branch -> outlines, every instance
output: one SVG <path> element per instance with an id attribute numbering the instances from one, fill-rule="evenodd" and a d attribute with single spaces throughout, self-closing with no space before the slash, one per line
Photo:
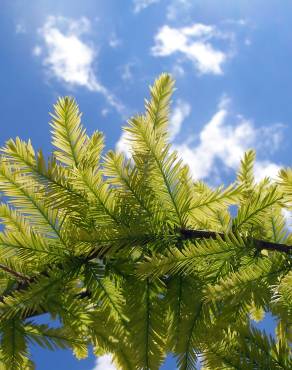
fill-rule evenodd
<path id="1" fill-rule="evenodd" d="M 36 275 L 29 278 L 25 278 L 19 274 L 14 272 L 14 275 L 22 279 L 14 288 L 3 294 L 0 298 L 0 302 L 5 302 L 5 297 L 13 296 L 13 292 L 24 291 L 29 288 L 29 286 L 37 281 L 39 277 L 44 276 L 49 276 L 49 271 L 54 268 L 60 269 L 64 269 L 65 263 L 59 263 L 53 266 L 49 266 L 47 270 L 40 272 L 39 275 Z M 226 239 L 225 234 L 218 232 L 208 231 L 202 230 L 182 229 L 177 230 L 181 235 L 180 239 L 183 240 L 210 239 L 217 239 L 219 235 L 223 240 Z M 283 244 L 275 243 L 249 237 L 247 239 L 257 251 L 266 250 L 276 251 L 285 253 L 291 255 L 292 250 L 292 246 Z M 100 249 L 93 249 L 90 253 L 83 257 L 79 256 L 82 264 L 85 264 L 102 255 L 102 258 L 107 257 L 102 254 Z M 84 291 L 84 292 L 77 294 L 76 298 L 80 299 L 84 298 L 88 298 L 92 295 L 89 291 Z M 27 315 L 29 317 L 39 314 L 35 311 Z M 0 265 L 0 269 L 4 267 Z"/>
<path id="2" fill-rule="evenodd" d="M 14 271 L 13 270 L 13 275 L 19 279 L 20 280 L 15 287 L 10 290 L 9 290 L 0 296 L 0 302 L 5 302 L 5 298 L 13 295 L 14 292 L 24 291 L 29 288 L 31 284 L 35 283 L 40 277 L 49 277 L 49 271 L 56 268 L 60 270 L 63 270 L 66 263 L 68 261 L 65 261 L 65 263 L 58 263 L 54 265 L 49 265 L 47 270 L 42 271 L 37 275 L 32 276 L 28 278 L 29 277 L 25 277 Z M 87 255 L 82 259 L 82 264 L 84 264 L 100 256 L 100 250 L 98 249 L 94 249 Z M 0 264 L 0 268 L 4 269 L 4 267 Z M 8 268 L 5 268 L 5 269 L 8 273 Z M 9 269 L 9 272 L 12 273 L 12 270 Z M 85 295 L 89 296 L 87 292 L 84 296 L 85 298 Z M 82 292 L 80 295 L 83 296 Z"/>
<path id="3" fill-rule="evenodd" d="M 281 244 L 249 237 L 247 239 L 257 251 L 265 250 L 269 250 L 274 251 L 283 252 L 290 255 L 292 251 L 292 245 Z M 200 230 L 184 229 L 178 229 L 181 235 L 183 240 L 204 239 L 217 239 L 219 235 L 225 241 L 225 234 L 218 232 Z"/>
<path id="4" fill-rule="evenodd" d="M 24 279 L 25 281 L 29 280 L 29 278 L 13 270 L 7 266 L 0 263 L 0 269 L 1 269 L 6 272 L 15 277 L 19 280 L 23 281 Z"/>

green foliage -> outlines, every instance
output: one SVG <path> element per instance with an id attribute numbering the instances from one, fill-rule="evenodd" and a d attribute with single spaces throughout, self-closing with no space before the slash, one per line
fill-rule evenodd
<path id="1" fill-rule="evenodd" d="M 255 182 L 253 172 L 255 153 L 251 150 L 246 153 L 241 163 L 236 182 L 226 187 L 212 188 L 199 181 L 194 181 L 189 170 L 168 142 L 168 124 L 169 108 L 174 82 L 169 75 L 163 74 L 154 83 L 149 101 L 145 104 L 145 114 L 133 117 L 125 128 L 131 150 L 130 157 L 112 150 L 103 155 L 103 136 L 98 131 L 88 136 L 81 123 L 81 115 L 74 99 L 67 97 L 58 99 L 52 117 L 52 142 L 56 149 L 46 163 L 42 151 L 36 152 L 30 141 L 25 142 L 18 138 L 9 140 L 1 150 L 0 165 L 0 190 L 3 196 L 0 211 L 2 230 L 0 234 L 0 369 L 33 369 L 29 351 L 30 342 L 47 349 L 70 348 L 78 359 L 86 357 L 88 346 L 92 345 L 96 355 L 111 353 L 116 367 L 123 369 L 158 369 L 169 352 L 176 356 L 178 369 L 195 369 L 200 357 L 205 369 L 292 369 L 290 352 L 292 300 L 291 250 L 292 236 L 286 226 L 284 213 L 292 209 L 292 169 L 281 169 L 276 185 L 267 178 L 259 183 Z M 268 310 L 278 319 L 274 339 L 254 328 L 252 320 L 261 321 Z M 32 317 L 48 312 L 52 319 L 59 319 L 59 328 L 36 324 Z M 230 205 L 237 210 L 232 216 Z"/>

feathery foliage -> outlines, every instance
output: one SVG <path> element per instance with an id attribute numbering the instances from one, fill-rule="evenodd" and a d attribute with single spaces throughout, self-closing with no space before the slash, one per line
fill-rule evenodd
<path id="1" fill-rule="evenodd" d="M 93 345 L 95 355 L 111 353 L 116 366 L 121 369 L 158 369 L 169 352 L 175 356 L 178 368 L 184 370 L 196 369 L 199 357 L 205 369 L 292 369 L 290 346 L 291 341 L 292 295 L 291 254 L 292 237 L 284 219 L 292 207 L 292 169 L 281 169 L 276 185 L 267 178 L 259 183 L 255 182 L 253 172 L 255 153 L 251 150 L 244 154 L 236 181 L 227 187 L 212 188 L 202 182 L 193 180 L 190 170 L 172 149 L 168 139 L 169 108 L 174 82 L 168 74 L 162 74 L 150 89 L 150 100 L 145 102 L 145 113 L 131 118 L 125 128 L 131 150 L 127 155 L 113 151 L 102 154 L 104 146 L 102 133 L 96 131 L 89 137 L 82 125 L 78 106 L 72 97 L 60 98 L 55 105 L 51 123 L 54 151 L 46 163 L 42 151 L 36 152 L 30 142 L 10 139 L 1 150 L 0 163 L 1 220 L 0 243 L 0 368 L 12 370 L 35 368 L 30 359 L 30 343 L 52 350 L 59 348 L 70 348 L 78 359 L 86 357 L 88 346 Z M 261 320 L 266 312 L 270 312 L 277 320 L 276 336 L 270 337 L 255 328 L 252 320 Z M 32 318 L 46 312 L 61 325 L 57 328 L 37 324 Z M 230 206 L 237 210 L 232 215 Z"/>

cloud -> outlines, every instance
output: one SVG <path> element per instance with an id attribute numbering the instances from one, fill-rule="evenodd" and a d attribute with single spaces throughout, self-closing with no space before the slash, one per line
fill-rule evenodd
<path id="1" fill-rule="evenodd" d="M 139 13 L 145 9 L 149 7 L 149 6 L 159 2 L 161 0 L 133 0 L 133 4 L 134 8 L 133 9 L 134 13 Z"/>
<path id="2" fill-rule="evenodd" d="M 271 153 L 279 148 L 281 142 L 283 125 L 278 123 L 267 126 L 255 126 L 252 121 L 245 118 L 241 115 L 234 115 L 230 109 L 231 100 L 227 96 L 223 96 L 220 100 L 215 113 L 210 120 L 203 127 L 198 135 L 188 136 L 188 139 L 181 142 L 175 140 L 180 132 L 184 121 L 191 113 L 191 107 L 189 103 L 182 100 L 178 100 L 173 110 L 169 124 L 170 138 L 173 142 L 172 148 L 178 152 L 179 157 L 183 159 L 184 163 L 188 164 L 195 180 L 204 179 L 213 183 L 222 182 L 222 175 L 229 171 L 236 171 L 246 150 L 253 148 L 257 149 L 257 154 L 266 153 L 268 148 L 269 153 Z M 281 165 L 274 163 L 267 159 L 264 160 L 257 160 L 255 164 L 255 179 L 257 182 L 267 176 L 275 180 Z M 127 157 L 130 157 L 130 147 L 127 138 L 127 133 L 123 132 L 120 138 L 116 144 L 116 150 L 125 153 Z"/>
<path id="3" fill-rule="evenodd" d="M 109 354 L 101 356 L 96 359 L 95 367 L 91 370 L 117 370 L 117 368 L 111 363 L 112 359 L 111 355 L 107 355 Z"/>
<path id="4" fill-rule="evenodd" d="M 123 131 L 119 139 L 116 144 L 115 148 L 117 152 L 123 153 L 129 158 L 131 154 L 130 153 L 130 145 L 128 140 L 128 136 L 127 132 Z"/>
<path id="5" fill-rule="evenodd" d="M 88 31 L 89 25 L 89 21 L 85 18 L 78 20 L 73 20 L 65 18 L 55 17 L 50 16 L 40 31 L 48 51 L 44 60 L 44 65 L 48 67 L 51 73 L 60 80 L 72 85 L 83 86 L 94 91 L 101 89 L 97 81 L 93 71 L 93 62 L 97 52 L 91 47 L 81 40 L 80 36 Z M 64 32 L 59 28 L 63 26 L 67 30 Z"/>
<path id="6" fill-rule="evenodd" d="M 167 7 L 166 12 L 166 18 L 172 21 L 178 19 L 182 14 L 186 15 L 191 12 L 190 11 L 194 4 L 192 0 L 172 0 Z"/>
<path id="7" fill-rule="evenodd" d="M 225 96 L 218 105 L 218 109 L 209 122 L 207 122 L 199 134 L 196 144 L 194 138 L 190 140 L 180 143 L 175 143 L 174 147 L 178 152 L 180 157 L 189 165 L 195 179 L 217 179 L 221 181 L 220 174 L 227 170 L 236 170 L 245 151 L 250 148 L 256 148 L 259 152 L 266 152 L 266 148 L 276 150 L 279 144 L 279 136 L 278 131 L 283 126 L 278 124 L 273 125 L 268 129 L 265 127 L 255 127 L 252 121 L 246 119 L 240 115 L 233 116 L 228 109 L 230 102 Z M 257 181 L 266 176 L 275 177 L 280 167 L 280 166 L 267 160 L 258 160 L 255 165 L 255 177 Z"/>
<path id="8" fill-rule="evenodd" d="M 184 120 L 189 116 L 191 112 L 191 108 L 190 104 L 185 101 L 179 99 L 176 104 L 171 115 L 169 123 L 169 130 L 170 138 L 171 142 L 177 135 L 181 130 L 181 126 Z"/>
<path id="9" fill-rule="evenodd" d="M 94 65 L 97 55 L 97 49 L 84 40 L 84 35 L 89 33 L 91 26 L 90 22 L 87 18 L 83 17 L 77 20 L 61 17 L 49 16 L 44 25 L 39 31 L 43 44 L 42 49 L 38 45 L 34 49 L 34 55 L 39 56 L 41 54 L 35 51 L 43 49 L 43 64 L 50 76 L 55 78 L 71 87 L 83 87 L 91 91 L 100 93 L 105 97 L 108 103 L 112 106 L 120 113 L 124 112 L 124 107 L 113 94 L 108 91 L 106 87 L 99 82 L 94 71 Z"/>
<path id="10" fill-rule="evenodd" d="M 286 209 L 282 209 L 282 213 L 284 217 L 285 221 L 286 227 L 291 234 L 292 231 L 292 212 L 290 210 Z"/>
<path id="11" fill-rule="evenodd" d="M 264 178 L 269 176 L 272 180 L 276 179 L 280 169 L 283 167 L 275 163 L 268 161 L 256 161 L 254 169 L 255 181 L 258 182 Z"/>
<path id="12" fill-rule="evenodd" d="M 174 54 L 182 55 L 193 62 L 194 65 L 200 74 L 212 74 L 219 75 L 223 73 L 222 66 L 230 55 L 230 53 L 220 50 L 211 44 L 211 40 L 218 39 L 225 40 L 225 41 L 232 38 L 232 34 L 228 33 L 219 32 L 216 27 L 199 23 L 194 23 L 189 27 L 177 28 L 173 28 L 167 25 L 160 28 L 155 36 L 155 44 L 151 50 L 153 56 L 160 57 L 165 57 Z"/>

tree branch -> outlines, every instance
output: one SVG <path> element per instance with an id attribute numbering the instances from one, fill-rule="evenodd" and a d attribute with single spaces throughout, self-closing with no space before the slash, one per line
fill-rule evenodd
<path id="1" fill-rule="evenodd" d="M 1 269 L 6 272 L 15 277 L 19 280 L 24 281 L 22 280 L 26 281 L 30 279 L 29 278 L 13 270 L 7 266 L 3 264 L 0 263 L 0 269 Z"/>
<path id="2" fill-rule="evenodd" d="M 65 263 L 59 263 L 53 266 L 49 266 L 47 270 L 40 272 L 39 275 L 34 276 L 27 278 L 13 271 L 13 273 L 17 278 L 21 280 L 14 288 L 3 294 L 0 298 L 0 302 L 5 302 L 5 297 L 13 296 L 13 292 L 24 291 L 29 288 L 29 286 L 37 281 L 39 277 L 44 276 L 49 276 L 49 271 L 54 268 L 60 269 L 64 269 Z M 183 240 L 210 239 L 216 239 L 220 236 L 223 240 L 227 238 L 225 238 L 225 234 L 218 232 L 209 231 L 203 230 L 181 229 L 176 230 L 180 233 L 180 239 Z M 291 255 L 292 250 L 292 246 L 248 237 L 247 239 L 257 251 L 266 250 L 276 251 L 285 253 Z M 82 259 L 81 263 L 84 264 L 96 258 L 101 256 L 100 249 L 93 249 L 90 253 L 83 257 L 76 257 Z M 85 291 L 76 295 L 77 299 L 81 299 L 86 297 L 89 298 L 91 294 L 89 291 Z M 35 312 L 34 311 L 32 314 L 28 314 L 28 318 L 38 313 Z M 9 269 L 5 267 L 5 271 L 12 273 Z M 2 265 L 0 263 L 0 268 L 4 269 Z"/>
<path id="3" fill-rule="evenodd" d="M 283 252 L 290 255 L 292 251 L 292 246 L 290 245 L 282 244 L 249 237 L 245 238 L 250 242 L 255 249 L 260 252 L 262 250 L 269 250 L 274 251 Z M 207 239 L 217 239 L 219 235 L 225 241 L 225 234 L 218 232 L 208 231 L 202 230 L 182 229 L 178 229 L 181 235 L 183 240 Z"/>

